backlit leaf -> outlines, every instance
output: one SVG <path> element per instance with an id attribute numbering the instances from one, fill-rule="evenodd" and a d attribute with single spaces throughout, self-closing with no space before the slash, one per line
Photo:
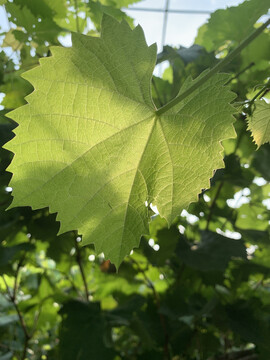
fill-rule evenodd
<path id="1" fill-rule="evenodd" d="M 209 51 L 217 50 L 217 48 L 229 40 L 239 42 L 251 32 L 253 28 L 253 24 L 263 15 L 266 14 L 270 6 L 270 0 L 247 0 L 237 6 L 233 6 L 226 9 L 219 9 L 212 14 L 207 24 L 204 25 L 199 29 L 197 37 L 195 41 L 196 43 L 205 47 Z"/>
<path id="2" fill-rule="evenodd" d="M 248 122 L 248 128 L 251 132 L 254 139 L 259 148 L 262 144 L 269 142 L 270 142 L 270 104 L 267 103 L 263 100 L 255 102 L 256 108 L 253 113 Z"/>
<path id="3" fill-rule="evenodd" d="M 94 243 L 97 253 L 102 252 L 117 266 L 131 249 L 138 246 L 141 235 L 147 233 L 149 217 L 145 202 L 156 204 L 160 214 L 170 224 L 191 201 L 195 201 L 202 188 L 207 188 L 214 169 L 223 167 L 220 140 L 234 136 L 231 101 L 235 97 L 224 84 L 229 76 L 219 73 L 165 114 L 158 116 L 151 97 L 151 79 L 156 59 L 156 45 L 147 46 L 142 29 L 138 26 L 132 31 L 125 21 L 121 23 L 104 14 L 101 38 L 94 38 L 73 33 L 73 48 L 52 47 L 52 57 L 41 60 L 41 66 L 31 70 L 23 76 L 35 86 L 35 91 L 27 98 L 28 104 L 9 114 L 19 125 L 14 138 L 8 148 L 16 154 L 9 169 L 14 175 L 10 186 L 14 189 L 14 206 L 30 206 L 34 209 L 50 206 L 50 211 L 58 213 L 57 219 L 61 222 L 60 233 L 76 229 L 83 237 L 83 244 Z M 192 80 L 188 79 L 182 87 L 181 92 L 189 87 Z"/>

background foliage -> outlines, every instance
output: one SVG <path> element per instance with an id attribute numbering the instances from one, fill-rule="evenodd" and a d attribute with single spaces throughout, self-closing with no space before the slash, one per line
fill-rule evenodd
<path id="1" fill-rule="evenodd" d="M 154 213 L 150 225 L 150 236 L 141 239 L 140 248 L 127 257 L 116 274 L 114 266 L 90 246 L 80 247 L 80 239 L 74 231 L 57 236 L 59 224 L 47 209 L 32 211 L 29 207 L 6 210 L 12 200 L 8 184 L 12 174 L 5 171 L 13 155 L 2 147 L 0 154 L 0 290 L 0 359 L 71 359 L 172 359 L 176 360 L 229 359 L 269 359 L 270 317 L 270 267 L 269 218 L 270 170 L 269 166 L 270 144 L 264 144 L 257 150 L 247 127 L 255 117 L 259 98 L 267 99 L 269 83 L 270 31 L 266 30 L 224 70 L 231 74 L 230 87 L 238 95 L 235 101 L 237 138 L 223 141 L 225 168 L 217 171 L 211 181 L 211 188 L 200 193 L 198 202 L 194 203 L 176 219 L 169 230 L 164 220 Z M 0 56 L 0 91 L 5 94 L 2 104 L 4 108 L 0 113 L 0 136 L 1 146 L 12 138 L 15 125 L 4 115 L 25 103 L 24 97 L 33 91 L 32 86 L 20 76 L 22 72 L 36 66 L 40 57 L 50 56 L 49 45 L 59 45 L 59 37 L 74 31 L 84 32 L 90 17 L 96 28 L 88 35 L 98 35 L 103 12 L 120 20 L 124 18 L 132 25 L 133 21 L 120 9 L 133 1 L 105 0 L 88 4 L 84 1 L 16 0 L 9 2 L 3 0 L 9 19 L 10 31 L 1 34 L 3 41 Z M 252 30 L 252 24 L 269 9 L 269 1 L 262 1 L 250 0 L 237 7 L 215 11 L 208 23 L 200 28 L 194 45 L 190 48 L 174 48 L 166 46 L 157 59 L 157 63 L 168 60 L 170 65 L 161 77 L 153 77 L 153 96 L 157 106 L 163 105 L 176 95 L 187 76 L 195 77 L 232 51 L 242 38 Z M 239 25 L 239 12 L 247 19 Z"/>

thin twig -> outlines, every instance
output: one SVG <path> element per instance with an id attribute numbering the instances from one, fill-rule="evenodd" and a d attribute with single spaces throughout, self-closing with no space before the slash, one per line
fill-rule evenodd
<path id="1" fill-rule="evenodd" d="M 14 300 L 15 301 L 17 297 L 18 283 L 19 273 L 20 269 L 23 265 L 23 263 L 25 259 L 26 254 L 24 252 L 24 254 L 21 259 L 20 259 L 15 272 L 15 277 L 13 291 L 12 300 Z"/>
<path id="2" fill-rule="evenodd" d="M 219 185 L 216 193 L 212 202 L 210 206 L 209 213 L 207 218 L 207 222 L 205 230 L 208 230 L 209 226 L 213 213 L 216 203 L 217 200 L 219 196 L 221 190 L 224 184 L 224 183 L 222 180 Z"/>
<path id="3" fill-rule="evenodd" d="M 33 325 L 31 333 L 31 338 L 33 337 L 35 332 L 36 332 L 37 327 L 39 318 L 42 310 L 42 305 L 40 305 L 38 310 L 35 314 Z"/>
<path id="4" fill-rule="evenodd" d="M 167 328 L 166 320 L 163 314 L 159 312 L 160 308 L 160 299 L 159 295 L 156 290 L 154 285 L 150 279 L 147 276 L 145 272 L 140 266 L 138 262 L 134 259 L 130 257 L 131 262 L 135 264 L 137 267 L 139 271 L 143 276 L 148 286 L 152 290 L 156 303 L 159 315 L 160 321 L 164 334 L 164 356 L 166 360 L 170 360 L 171 358 L 169 348 L 169 336 Z"/>
<path id="5" fill-rule="evenodd" d="M 256 63 L 252 62 L 251 63 L 239 72 L 234 76 L 227 81 L 224 85 L 228 85 L 231 82 L 236 79 L 242 74 L 255 65 L 255 64 Z"/>
<path id="6" fill-rule="evenodd" d="M 81 251 L 76 239 L 75 240 L 76 258 L 76 260 L 79 266 L 80 271 L 84 286 L 85 297 L 87 302 L 89 302 L 89 292 L 87 283 L 82 262 L 82 260 Z"/>
<path id="7" fill-rule="evenodd" d="M 16 269 L 13 293 L 10 292 L 8 285 L 5 279 L 4 275 L 2 275 L 2 277 L 6 287 L 8 296 L 10 301 L 11 301 L 17 313 L 21 327 L 23 331 L 25 339 L 24 340 L 24 345 L 21 359 L 24 360 L 26 357 L 27 349 L 31 336 L 28 331 L 22 314 L 17 304 L 17 297 L 18 281 L 19 271 L 21 267 L 25 257 L 25 254 L 22 259 L 19 262 Z"/>

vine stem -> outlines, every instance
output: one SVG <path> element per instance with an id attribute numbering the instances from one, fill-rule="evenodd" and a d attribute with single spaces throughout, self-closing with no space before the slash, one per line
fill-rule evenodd
<path id="1" fill-rule="evenodd" d="M 6 287 L 8 296 L 10 301 L 11 301 L 17 313 L 21 327 L 23 331 L 25 339 L 24 340 L 24 345 L 21 359 L 24 360 L 26 357 L 29 340 L 32 338 L 33 334 L 31 336 L 27 328 L 22 314 L 17 304 L 17 300 L 18 280 L 19 272 L 21 267 L 22 267 L 26 254 L 24 254 L 24 255 L 19 262 L 16 269 L 15 274 L 15 278 L 13 292 L 12 294 L 9 290 L 9 289 L 8 285 L 5 279 L 4 275 L 2 275 L 2 278 Z"/>
<path id="2" fill-rule="evenodd" d="M 257 29 L 255 30 L 247 37 L 230 53 L 222 60 L 208 72 L 185 91 L 165 105 L 156 111 L 156 114 L 159 115 L 163 114 L 168 111 L 184 99 L 191 94 L 218 72 L 228 64 L 246 47 L 258 36 L 265 30 L 270 23 L 270 19 L 267 21 Z"/>

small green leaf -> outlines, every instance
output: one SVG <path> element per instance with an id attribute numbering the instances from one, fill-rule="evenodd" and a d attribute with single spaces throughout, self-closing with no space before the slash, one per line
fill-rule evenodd
<path id="1" fill-rule="evenodd" d="M 35 86 L 35 91 L 27 99 L 29 104 L 9 114 L 20 125 L 16 130 L 17 135 L 8 148 L 16 154 L 9 169 L 14 175 L 10 186 L 14 189 L 14 206 L 31 206 L 35 209 L 50 206 L 50 212 L 58 212 L 58 219 L 61 223 L 60 233 L 75 229 L 83 235 L 83 244 L 94 243 L 97 253 L 102 252 L 117 266 L 131 249 L 138 246 L 142 234 L 147 234 L 149 217 L 146 202 L 156 205 L 161 215 L 170 224 L 191 201 L 195 201 L 202 188 L 207 188 L 214 169 L 223 167 L 221 140 L 234 136 L 233 121 L 234 110 L 230 103 L 235 96 L 223 85 L 229 77 L 224 74 L 217 74 L 179 104 L 162 115 L 157 115 L 151 96 L 151 79 L 156 59 L 156 45 L 147 46 L 142 29 L 138 26 L 132 31 L 126 22 L 119 23 L 111 17 L 104 15 L 101 35 L 99 39 L 73 33 L 73 48 L 52 47 L 52 57 L 41 60 L 41 66 L 31 70 L 23 76 Z M 183 85 L 181 92 L 189 88 L 193 80 L 189 79 Z"/>
<path id="2" fill-rule="evenodd" d="M 248 124 L 248 128 L 251 132 L 254 139 L 258 147 L 258 148 L 263 144 L 269 142 L 270 142 L 270 104 L 266 103 L 264 100 L 260 100 L 255 103 L 256 108 L 255 109 L 252 115 L 249 119 Z"/>

